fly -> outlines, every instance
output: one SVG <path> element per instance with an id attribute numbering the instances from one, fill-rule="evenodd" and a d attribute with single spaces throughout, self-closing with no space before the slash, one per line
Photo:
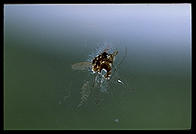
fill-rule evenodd
<path id="1" fill-rule="evenodd" d="M 79 107 L 85 103 L 88 99 L 88 97 L 92 94 L 93 90 L 94 90 L 96 102 L 100 101 L 99 100 L 98 97 L 100 93 L 106 93 L 108 92 L 108 88 L 110 87 L 114 80 L 114 78 L 113 77 L 117 70 L 117 69 L 124 59 L 125 59 L 127 52 L 126 48 L 125 51 L 125 55 L 121 61 L 115 66 L 114 64 L 115 58 L 119 52 L 116 50 L 112 52 L 109 52 L 109 50 L 111 49 L 107 48 L 105 49 L 89 61 L 80 62 L 73 64 L 72 65 L 72 69 L 75 70 L 87 70 L 91 72 L 92 75 L 93 73 L 93 79 L 87 81 L 82 85 L 80 93 L 81 95 L 81 100 L 78 106 Z M 123 84 L 125 84 L 119 79 L 117 79 L 116 82 Z"/>

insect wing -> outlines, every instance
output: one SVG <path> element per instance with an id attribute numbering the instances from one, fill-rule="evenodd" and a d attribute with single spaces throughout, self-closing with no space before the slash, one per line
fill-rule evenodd
<path id="1" fill-rule="evenodd" d="M 78 63 L 72 64 L 72 69 L 75 70 L 89 70 L 87 69 L 91 68 L 92 65 L 91 62 L 80 62 Z"/>

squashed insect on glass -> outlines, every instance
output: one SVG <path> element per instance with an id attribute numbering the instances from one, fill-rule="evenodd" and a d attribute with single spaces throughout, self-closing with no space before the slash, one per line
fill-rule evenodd
<path id="1" fill-rule="evenodd" d="M 119 83 L 124 84 L 120 79 L 115 80 L 114 77 L 115 74 L 117 70 L 118 65 L 120 65 L 126 56 L 126 54 L 119 64 L 115 66 L 114 61 L 115 63 L 115 58 L 118 54 L 118 51 L 107 48 L 102 51 L 99 50 L 99 51 L 96 56 L 92 57 L 89 61 L 80 62 L 73 64 L 72 65 L 72 69 L 77 70 L 88 70 L 93 76 L 93 78 L 91 80 L 85 81 L 81 87 L 80 93 L 81 95 L 81 100 L 79 104 L 78 103 L 78 107 L 82 106 L 88 99 L 89 96 L 94 93 L 94 95 L 96 103 L 98 103 L 99 100 L 97 99 L 100 92 L 103 93 L 108 93 L 109 88 L 110 88 L 114 81 Z"/>

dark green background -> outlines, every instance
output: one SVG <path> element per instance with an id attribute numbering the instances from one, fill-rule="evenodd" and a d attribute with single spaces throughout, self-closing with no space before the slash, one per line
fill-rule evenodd
<path id="1" fill-rule="evenodd" d="M 162 4 L 146 5 L 144 4 L 136 5 L 42 5 L 4 5 L 4 129 L 8 130 L 19 129 L 26 130 L 33 129 L 48 129 L 52 130 L 57 129 L 124 129 L 139 130 L 148 129 L 152 130 L 156 129 L 189 129 L 191 126 L 191 25 L 190 4 Z M 119 69 L 119 75 L 122 81 L 128 84 L 129 88 L 135 88 L 135 92 L 130 92 L 117 86 L 113 92 L 113 96 L 109 95 L 105 95 L 104 100 L 100 105 L 95 105 L 92 97 L 84 106 L 79 109 L 75 109 L 80 100 L 80 89 L 85 80 L 89 80 L 89 72 L 77 71 L 71 69 L 71 64 L 87 60 L 88 57 L 99 44 L 108 44 L 120 51 L 115 60 L 118 61 L 124 56 L 124 48 L 127 47 L 127 58 L 121 65 Z M 71 92 L 69 99 L 65 97 Z M 114 121 L 119 118 L 119 122 Z"/>

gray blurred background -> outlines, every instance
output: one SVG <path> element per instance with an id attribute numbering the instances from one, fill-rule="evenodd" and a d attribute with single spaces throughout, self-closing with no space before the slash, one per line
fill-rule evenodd
<path id="1" fill-rule="evenodd" d="M 141 130 L 146 129 L 189 129 L 191 126 L 191 4 L 122 4 L 88 5 L 82 4 L 52 5 L 32 4 L 16 5 L 8 4 L 4 6 L 4 129 L 48 129 L 52 130 L 67 129 L 128 129 L 133 130 L 137 129 Z M 80 100 L 80 89 L 85 80 L 89 80 L 89 72 L 71 70 L 71 64 L 87 60 L 89 55 L 101 44 L 108 44 L 112 47 L 118 49 L 119 53 L 116 58 L 117 62 L 124 56 L 124 48 L 127 47 L 127 57 L 121 65 L 119 69 L 119 75 L 122 81 L 126 83 L 130 88 L 135 88 L 135 92 L 129 92 L 118 85 L 112 95 L 105 95 L 104 100 L 100 105 L 96 105 L 92 98 L 81 108 L 75 109 Z"/>

